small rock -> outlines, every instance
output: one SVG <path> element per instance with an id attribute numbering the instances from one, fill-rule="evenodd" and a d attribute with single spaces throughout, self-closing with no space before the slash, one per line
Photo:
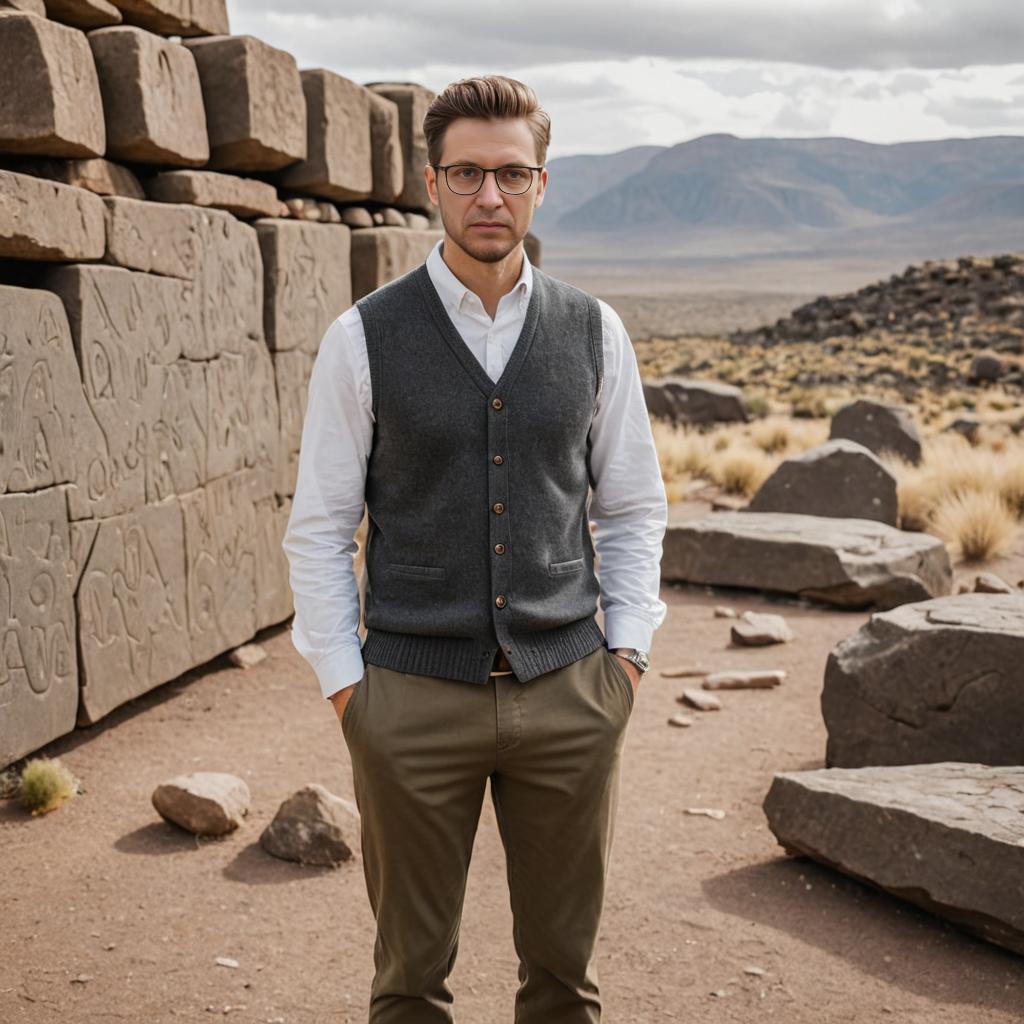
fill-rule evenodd
<path id="1" fill-rule="evenodd" d="M 735 609 L 729 606 L 718 605 L 713 608 L 714 617 L 719 618 L 736 618 L 737 616 Z"/>
<path id="2" fill-rule="evenodd" d="M 704 679 L 702 685 L 705 690 L 741 689 L 763 689 L 772 688 L 780 684 L 786 677 L 786 670 L 753 670 L 747 671 L 734 670 L 711 673 Z"/>
<path id="3" fill-rule="evenodd" d="M 217 965 L 232 968 L 239 968 L 239 962 L 235 959 L 227 957 L 215 957 L 215 964 Z"/>
<path id="4" fill-rule="evenodd" d="M 320 784 L 314 783 L 302 788 L 282 803 L 273 819 L 260 835 L 259 842 L 265 851 L 279 858 L 300 863 L 333 867 L 353 857 L 353 845 L 358 846 L 359 812 L 354 803 L 331 793 Z M 346 841 L 345 835 L 351 831 L 356 835 L 351 841 Z"/>
<path id="5" fill-rule="evenodd" d="M 664 678 L 679 678 L 697 676 L 704 676 L 708 674 L 708 670 L 702 667 L 689 665 L 691 666 L 679 666 L 671 668 L 662 669 L 660 674 Z"/>
<path id="6" fill-rule="evenodd" d="M 712 808 L 694 807 L 685 809 L 685 813 L 689 815 L 704 816 L 717 820 L 725 819 L 726 814 L 723 810 Z"/>
<path id="7" fill-rule="evenodd" d="M 431 225 L 430 218 L 422 214 L 414 212 L 405 212 L 405 219 L 407 227 L 417 230 L 428 230 Z"/>
<path id="8" fill-rule="evenodd" d="M 733 643 L 743 646 L 762 646 L 777 643 L 787 642 L 793 639 L 793 634 L 782 615 L 745 611 L 738 622 L 731 627 L 731 638 Z"/>
<path id="9" fill-rule="evenodd" d="M 382 209 L 383 223 L 386 226 L 407 227 L 406 217 L 399 210 L 389 207 Z"/>
<path id="10" fill-rule="evenodd" d="M 765 973 L 764 969 L 756 966 L 748 966 L 743 969 L 745 974 L 759 977 L 764 975 Z"/>
<path id="11" fill-rule="evenodd" d="M 384 216 L 382 212 L 378 210 L 379 211 L 373 211 L 372 218 L 374 225 L 379 226 L 384 225 Z"/>
<path id="12" fill-rule="evenodd" d="M 234 666 L 244 669 L 248 669 L 263 661 L 267 656 L 265 649 L 259 643 L 247 643 L 236 648 L 230 652 L 229 659 Z"/>
<path id="13" fill-rule="evenodd" d="M 336 206 L 332 203 L 321 201 L 317 203 L 320 213 L 320 222 L 336 224 L 341 223 L 341 216 Z"/>
<path id="14" fill-rule="evenodd" d="M 237 828 L 248 811 L 250 796 L 248 785 L 239 777 L 230 773 L 212 772 L 196 772 L 177 776 L 157 786 L 151 797 L 153 806 L 164 819 L 198 835 L 223 835 Z"/>
<path id="15" fill-rule="evenodd" d="M 666 722 L 672 726 L 684 728 L 690 726 L 694 723 L 692 717 L 681 714 L 673 714 Z"/>
<path id="16" fill-rule="evenodd" d="M 370 228 L 374 226 L 374 222 L 370 212 L 363 207 L 356 206 L 346 207 L 339 212 L 343 223 L 352 228 Z"/>
<path id="17" fill-rule="evenodd" d="M 1013 586 L 994 573 L 987 572 L 978 575 L 975 579 L 974 584 L 973 591 L 979 593 L 1006 593 L 1013 594 L 1017 592 Z"/>
<path id="18" fill-rule="evenodd" d="M 679 699 L 682 703 L 702 711 L 717 711 L 722 709 L 721 701 L 716 697 L 702 689 L 689 687 L 684 689 Z"/>

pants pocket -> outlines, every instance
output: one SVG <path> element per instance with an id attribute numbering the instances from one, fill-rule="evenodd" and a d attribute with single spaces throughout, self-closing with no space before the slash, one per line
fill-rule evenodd
<path id="1" fill-rule="evenodd" d="M 626 695 L 630 711 L 632 711 L 635 696 L 632 683 L 627 672 L 621 664 L 618 656 L 605 647 L 605 654 L 612 664 L 612 669 L 618 679 L 624 690 Z"/>
<path id="2" fill-rule="evenodd" d="M 353 707 L 360 699 L 362 690 L 366 683 L 368 675 L 368 669 L 364 669 L 363 677 L 353 685 L 353 691 L 348 700 L 342 713 L 341 720 L 342 732 L 347 736 L 350 721 L 352 717 Z"/>

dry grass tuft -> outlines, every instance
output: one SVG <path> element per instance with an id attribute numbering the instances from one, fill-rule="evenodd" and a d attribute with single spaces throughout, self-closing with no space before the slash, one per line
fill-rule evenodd
<path id="1" fill-rule="evenodd" d="M 21 803 L 33 816 L 54 810 L 75 793 L 78 781 L 60 760 L 43 757 L 29 759 L 22 772 L 18 796 Z"/>
<path id="2" fill-rule="evenodd" d="M 1018 526 L 1016 514 L 999 494 L 993 491 L 968 490 L 945 496 L 934 510 L 929 531 L 945 541 L 954 560 L 985 561 L 1005 553 L 1016 538 Z"/>

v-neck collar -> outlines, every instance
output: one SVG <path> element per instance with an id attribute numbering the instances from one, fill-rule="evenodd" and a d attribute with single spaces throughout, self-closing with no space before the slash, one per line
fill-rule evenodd
<path id="1" fill-rule="evenodd" d="M 467 345 L 452 321 L 437 291 L 424 262 L 417 268 L 416 275 L 423 296 L 439 329 L 453 353 L 487 398 L 495 394 L 508 394 L 532 346 L 541 309 L 543 286 L 539 280 L 540 275 L 534 267 L 533 284 L 522 328 L 512 352 L 501 375 L 496 382 L 491 379 Z"/>

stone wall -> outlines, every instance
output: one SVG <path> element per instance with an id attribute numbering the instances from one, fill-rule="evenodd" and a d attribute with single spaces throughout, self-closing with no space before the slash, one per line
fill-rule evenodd
<path id="1" fill-rule="evenodd" d="M 359 297 L 421 262 L 441 233 L 422 185 L 422 114 L 433 93 L 413 83 L 374 83 L 371 88 L 324 69 L 299 69 L 291 55 L 251 36 L 230 36 L 224 0 L 61 0 L 0 4 L 0 590 L 0 767 L 239 644 L 293 612 L 281 539 L 290 508 L 308 379 L 321 336 L 330 322 Z"/>

